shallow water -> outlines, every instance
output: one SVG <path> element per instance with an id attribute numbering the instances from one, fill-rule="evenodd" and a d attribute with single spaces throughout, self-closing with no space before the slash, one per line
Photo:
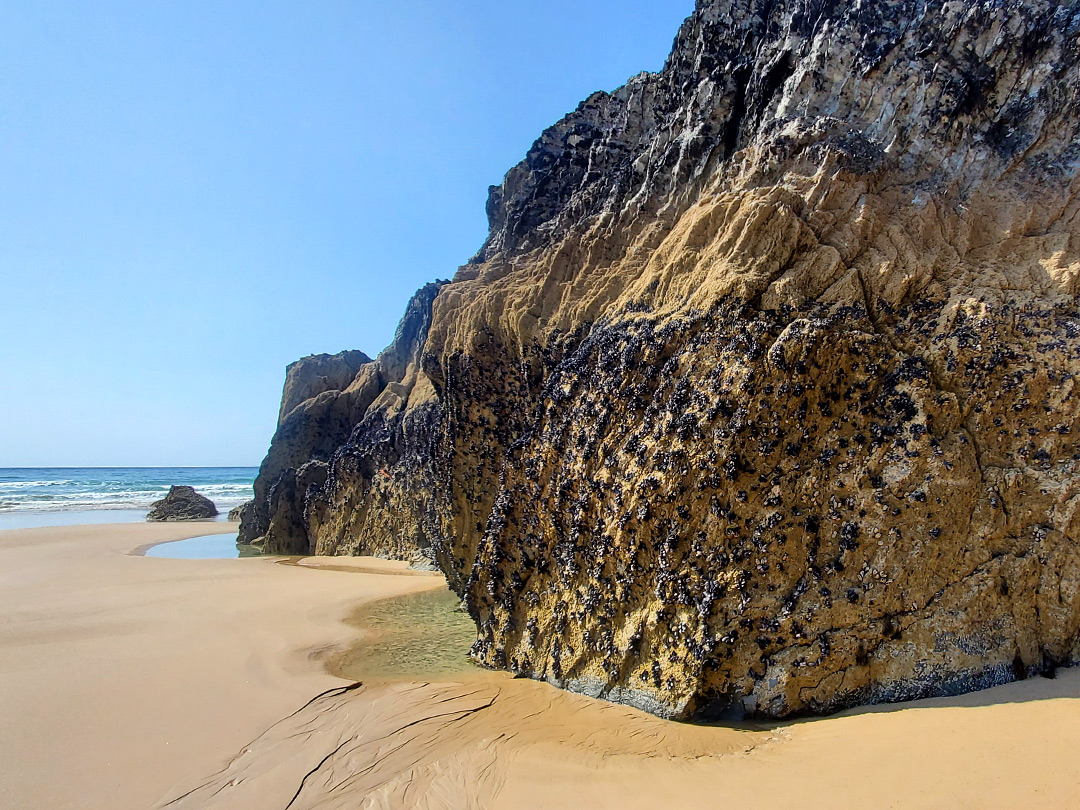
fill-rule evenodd
<path id="1" fill-rule="evenodd" d="M 0 530 L 37 528 L 95 524 L 134 523 L 146 522 L 147 509 L 101 509 L 99 510 L 44 511 L 0 511 Z M 221 514 L 220 519 L 224 520 L 226 516 Z"/>
<path id="2" fill-rule="evenodd" d="M 146 551 L 145 556 L 150 557 L 176 559 L 232 559 L 246 557 L 262 556 L 260 550 L 253 546 L 237 543 L 237 534 L 217 534 L 164 543 L 153 546 Z"/>
<path id="3" fill-rule="evenodd" d="M 386 599 L 363 605 L 349 620 L 349 624 L 361 628 L 366 635 L 354 646 L 330 663 L 329 668 L 335 675 L 352 680 L 362 681 L 448 677 L 477 670 L 467 654 L 476 638 L 475 626 L 467 613 L 456 611 L 460 599 L 447 588 Z"/>

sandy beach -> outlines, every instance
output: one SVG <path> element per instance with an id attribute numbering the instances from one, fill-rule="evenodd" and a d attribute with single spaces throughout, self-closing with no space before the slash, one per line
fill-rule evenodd
<path id="1" fill-rule="evenodd" d="M 352 807 L 631 808 L 738 807 L 1011 808 L 1040 805 L 1080 808 L 1080 672 L 1072 670 L 967 696 L 853 711 L 831 718 L 736 728 L 680 725 L 498 673 L 465 670 L 451 678 L 356 678 L 355 666 L 363 667 L 363 633 L 354 626 L 363 603 L 443 588 L 442 579 L 377 560 L 168 560 L 132 554 L 150 544 L 234 528 L 226 524 L 69 527 L 0 532 L 0 806 L 7 808 L 341 808 Z M 418 627 L 415 645 L 427 643 Z"/>
<path id="2" fill-rule="evenodd" d="M 441 577 L 377 576 L 279 565 L 267 560 L 170 560 L 131 556 L 131 552 L 152 543 L 218 532 L 235 532 L 235 524 L 123 524 L 0 532 L 0 806 L 7 808 L 113 808 L 149 808 L 163 798 L 177 781 L 216 769 L 248 741 L 322 691 L 342 684 L 312 658 L 357 636 L 341 619 L 360 601 L 441 585 Z"/>

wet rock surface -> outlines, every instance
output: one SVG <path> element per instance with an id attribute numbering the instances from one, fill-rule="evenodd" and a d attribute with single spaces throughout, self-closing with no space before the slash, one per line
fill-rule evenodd
<path id="1" fill-rule="evenodd" d="M 146 519 L 153 522 L 165 522 L 206 519 L 215 517 L 219 514 L 216 506 L 211 500 L 197 493 L 191 486 L 172 486 L 165 498 L 153 503 Z"/>
<path id="2" fill-rule="evenodd" d="M 450 283 L 427 286 L 411 302 L 394 344 L 342 390 L 324 390 L 293 406 L 278 429 L 241 532 L 283 550 L 423 556 L 442 568 L 479 627 L 473 656 L 483 663 L 682 719 L 828 712 L 854 704 L 956 693 L 1044 672 L 1080 660 L 1080 418 L 1075 377 L 1080 371 L 1079 3 L 761 2 L 701 2 L 681 30 L 663 72 L 637 76 L 613 94 L 597 93 L 548 131 L 489 197 L 490 239 Z"/>

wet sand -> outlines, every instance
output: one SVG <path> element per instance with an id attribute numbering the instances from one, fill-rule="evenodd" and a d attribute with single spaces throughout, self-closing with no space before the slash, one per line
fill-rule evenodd
<path id="1" fill-rule="evenodd" d="M 1012 808 L 1048 804 L 1080 808 L 1080 670 L 956 698 L 855 711 L 827 719 L 735 728 L 684 726 L 468 665 L 460 648 L 463 628 L 440 578 L 381 561 L 162 560 L 128 556 L 139 545 L 207 532 L 205 526 L 97 526 L 0 533 L 0 806 L 16 808 L 356 808 L 660 808 L 733 807 Z"/>

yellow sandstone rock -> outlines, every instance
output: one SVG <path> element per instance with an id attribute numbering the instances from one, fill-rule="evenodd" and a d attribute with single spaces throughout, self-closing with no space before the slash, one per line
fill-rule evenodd
<path id="1" fill-rule="evenodd" d="M 278 430 L 242 531 L 278 550 L 425 556 L 443 570 L 478 624 L 474 656 L 483 663 L 680 719 L 831 711 L 850 705 L 961 692 L 1051 670 L 1080 659 L 1080 421 L 1076 377 L 1080 372 L 1079 3 L 703 1 L 683 26 L 663 72 L 638 75 L 613 94 L 597 93 L 544 134 L 489 198 L 490 238 L 453 280 L 418 292 L 391 348 L 338 390 L 327 389 L 293 407 Z"/>

